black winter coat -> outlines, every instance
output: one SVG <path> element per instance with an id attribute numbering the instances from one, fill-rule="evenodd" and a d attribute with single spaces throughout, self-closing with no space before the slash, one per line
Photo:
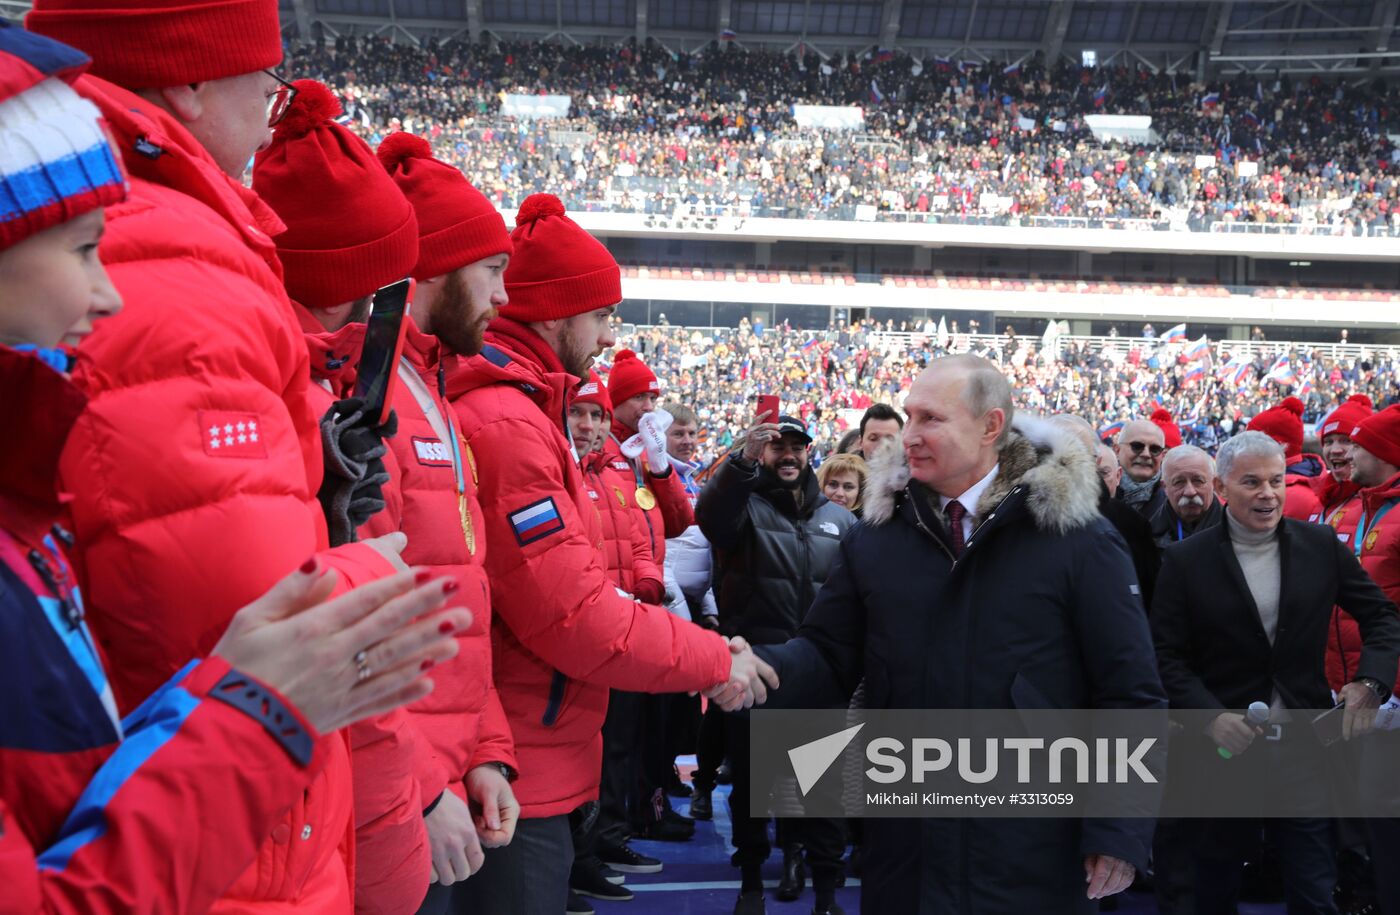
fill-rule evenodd
<path id="1" fill-rule="evenodd" d="M 908 476 L 908 467 L 875 465 L 868 486 L 864 520 L 842 543 L 840 556 L 798 636 L 785 645 L 758 649 L 777 669 L 783 685 L 769 701 L 779 707 L 826 707 L 842 703 L 864 677 L 867 708 L 1166 708 L 1140 590 L 1123 540 L 1098 511 L 1099 482 L 1093 459 L 1076 440 L 1047 422 L 1021 417 L 1000 452 L 998 475 L 977 508 L 981 523 L 956 563 L 935 497 Z M 1064 915 L 1098 910 L 1085 894 L 1084 856 L 1103 853 L 1145 868 L 1154 824 L 1150 819 L 900 819 L 866 818 L 862 912 L 910 915 Z"/>
<path id="2" fill-rule="evenodd" d="M 857 521 L 848 510 L 825 499 L 810 469 L 805 469 L 799 484 L 803 497 L 799 503 L 793 490 L 782 486 L 773 473 L 757 465 L 749 467 L 732 457 L 724 461 L 702 490 L 696 505 L 697 524 L 710 542 L 716 558 L 714 590 L 723 634 L 742 636 L 753 645 L 783 643 L 795 635 L 831 568 L 838 551 L 840 540 Z"/>

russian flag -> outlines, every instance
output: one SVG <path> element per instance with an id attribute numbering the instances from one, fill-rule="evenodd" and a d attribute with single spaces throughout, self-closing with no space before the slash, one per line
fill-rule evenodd
<path id="1" fill-rule="evenodd" d="M 884 94 L 881 91 L 876 80 L 872 79 L 870 86 L 871 97 L 873 102 L 880 104 L 884 102 L 885 98 Z"/>
<path id="2" fill-rule="evenodd" d="M 1194 384 L 1204 379 L 1206 372 L 1204 365 L 1198 362 L 1192 364 L 1186 372 L 1183 378 L 1184 383 L 1189 384 Z"/>
<path id="3" fill-rule="evenodd" d="M 1255 126 L 1260 126 L 1261 121 L 1257 114 L 1251 109 L 1245 111 L 1242 116 L 1245 119 Z"/>
<path id="4" fill-rule="evenodd" d="M 1201 359 L 1209 354 L 1209 343 L 1207 338 L 1204 334 L 1202 337 L 1187 346 L 1183 353 L 1189 360 L 1197 360 Z"/>
<path id="5" fill-rule="evenodd" d="M 949 58 L 943 57 L 935 57 L 934 62 L 935 69 L 940 72 L 950 72 L 953 68 L 953 63 Z"/>
<path id="6" fill-rule="evenodd" d="M 547 497 L 508 514 L 508 518 L 519 545 L 523 547 L 564 529 L 564 524 L 552 497 Z"/>
<path id="7" fill-rule="evenodd" d="M 818 342 L 816 338 L 812 338 L 805 342 L 801 347 L 803 352 L 809 352 L 816 347 Z"/>
<path id="8" fill-rule="evenodd" d="M 1119 420 L 1102 427 L 1098 430 L 1099 440 L 1106 440 L 1115 436 L 1123 430 L 1125 423 Z"/>
<path id="9" fill-rule="evenodd" d="M 1003 68 L 1002 75 L 1013 76 L 1019 75 L 1021 67 L 1021 62 L 1018 61 Z"/>
<path id="10" fill-rule="evenodd" d="M 1220 96 L 1218 92 L 1212 92 L 1204 96 L 1201 100 L 1202 107 L 1208 108 L 1219 104 L 1220 100 Z"/>
<path id="11" fill-rule="evenodd" d="M 1299 378 L 1292 368 L 1287 355 L 1278 358 L 1265 376 L 1265 380 L 1288 386 L 1296 386 Z"/>
<path id="12" fill-rule="evenodd" d="M 1181 323 L 1167 330 L 1162 338 L 1162 342 L 1169 344 L 1181 344 L 1187 342 L 1186 323 Z"/>
<path id="13" fill-rule="evenodd" d="M 874 61 L 878 63 L 891 61 L 894 57 L 894 52 L 892 49 L 884 48 L 879 48 L 874 56 Z"/>
<path id="14" fill-rule="evenodd" d="M 732 41 L 736 39 L 737 33 L 731 29 L 725 29 L 721 31 L 720 36 L 721 40 L 726 41 Z"/>
<path id="15" fill-rule="evenodd" d="M 1095 107 L 1103 107 L 1105 103 L 1108 90 L 1106 83 L 1093 93 L 1093 103 Z"/>

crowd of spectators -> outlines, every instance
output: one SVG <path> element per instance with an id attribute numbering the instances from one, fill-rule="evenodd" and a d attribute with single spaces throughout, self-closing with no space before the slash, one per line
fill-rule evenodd
<path id="1" fill-rule="evenodd" d="M 667 398 L 693 406 L 700 420 L 700 457 L 706 464 L 727 451 L 752 421 L 757 394 L 777 394 L 785 412 L 801 416 L 810 425 L 816 456 L 832 453 L 869 405 L 880 401 L 900 408 L 914 378 L 933 359 L 947 353 L 971 352 L 997 362 L 1011 383 L 1017 408 L 1035 413 L 1069 413 L 1083 417 L 1100 430 L 1165 409 L 1174 415 L 1186 442 L 1212 451 L 1256 415 L 1292 394 L 1305 401 L 1305 422 L 1314 423 L 1351 394 L 1367 394 L 1378 407 L 1400 400 L 1400 362 L 1394 348 L 1378 347 L 1357 357 L 1332 359 L 1325 350 L 1280 343 L 1274 348 L 1258 348 L 1238 383 L 1220 372 L 1233 356 L 1229 342 L 1212 344 L 1209 362 L 1187 359 L 1183 347 L 1157 339 L 1124 337 L 1104 345 L 1061 340 L 1048 346 L 1042 337 L 962 333 L 955 323 L 944 340 L 934 331 L 899 334 L 883 325 L 837 325 L 818 332 L 743 322 L 736 328 L 696 329 L 673 326 L 638 327 L 619 335 L 618 345 L 641 353 L 664 383 Z M 1300 383 L 1294 387 L 1265 379 L 1279 356 L 1288 356 Z M 1187 376 L 1197 362 L 1207 366 L 1203 378 Z"/>
<path id="2" fill-rule="evenodd" d="M 1217 221 L 1296 225 L 1318 232 L 1364 233 L 1400 231 L 1397 152 L 1387 135 L 1400 131 L 1400 90 L 1393 85 L 1238 77 L 1201 84 L 1188 77 L 1120 66 L 1082 69 L 1065 61 L 1049 69 L 1029 60 L 1009 74 L 1000 63 L 976 67 L 935 59 L 802 56 L 716 45 L 688 56 L 655 44 L 600 47 L 451 41 L 416 46 L 369 36 L 292 49 L 288 71 L 325 80 L 341 92 L 355 128 L 373 144 L 398 128 L 431 136 L 440 156 L 459 165 L 477 187 L 508 211 L 531 192 L 552 191 L 577 209 L 853 218 L 859 205 L 896 218 L 1022 221 L 1039 215 L 1151 220 L 1145 226 L 1205 229 Z M 802 130 L 793 120 L 793 103 L 861 106 L 865 127 L 855 132 Z M 1084 118 L 1094 113 L 1151 115 L 1154 142 L 1141 145 L 1096 140 Z M 506 93 L 570 95 L 570 118 L 522 121 L 500 114 Z M 1216 156 L 1214 167 L 1198 165 L 1198 156 Z"/>

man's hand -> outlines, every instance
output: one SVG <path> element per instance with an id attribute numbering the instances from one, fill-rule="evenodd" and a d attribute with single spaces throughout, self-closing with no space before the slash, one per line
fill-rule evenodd
<path id="1" fill-rule="evenodd" d="M 1338 703 L 1344 705 L 1342 729 L 1342 738 L 1349 740 L 1363 736 L 1373 729 L 1377 711 L 1381 704 L 1380 697 L 1366 684 L 1359 682 L 1350 682 L 1342 687 L 1338 694 Z"/>
<path id="2" fill-rule="evenodd" d="M 469 807 L 449 789 L 445 789 L 438 804 L 425 819 L 430 844 L 432 863 L 432 883 L 449 885 L 466 880 L 480 869 L 484 862 L 484 855 L 474 825 Z"/>
<path id="3" fill-rule="evenodd" d="M 778 677 L 772 667 L 757 657 L 744 639 L 735 636 L 729 643 L 731 654 L 731 669 L 729 679 L 705 691 L 705 695 L 717 703 L 725 711 L 733 711 L 766 702 L 768 688 L 777 689 L 779 685 Z"/>
<path id="4" fill-rule="evenodd" d="M 670 462 L 666 447 L 666 430 L 671 423 L 671 416 L 663 411 L 658 410 L 642 415 L 638 421 L 638 433 L 641 438 L 649 467 L 653 474 L 662 475 L 670 470 Z"/>
<path id="5" fill-rule="evenodd" d="M 743 457 L 749 461 L 760 462 L 768 443 L 780 437 L 779 427 L 776 422 L 768 422 L 770 411 L 765 411 L 758 419 L 757 423 L 746 431 Z"/>
<path id="6" fill-rule="evenodd" d="M 1248 726 L 1242 714 L 1226 712 L 1216 717 L 1207 728 L 1207 734 L 1219 746 L 1233 755 L 1239 755 L 1247 750 L 1255 738 L 1263 733 L 1262 728 Z"/>
<path id="7" fill-rule="evenodd" d="M 472 768 L 468 773 L 464 783 L 480 843 L 486 848 L 496 848 L 508 845 L 512 839 L 520 815 L 520 807 L 508 780 L 496 764 L 486 764 Z"/>
<path id="8" fill-rule="evenodd" d="M 1105 855 L 1087 855 L 1084 860 L 1088 898 L 1092 900 L 1105 898 L 1126 890 L 1133 882 L 1135 875 L 1135 866 L 1124 861 Z"/>

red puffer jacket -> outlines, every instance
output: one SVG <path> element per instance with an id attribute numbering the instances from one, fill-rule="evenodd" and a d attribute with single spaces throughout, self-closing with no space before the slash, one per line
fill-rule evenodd
<path id="1" fill-rule="evenodd" d="M 621 443 L 636 433 L 614 419 L 612 423 L 611 434 L 604 440 L 603 451 L 614 470 L 628 478 L 634 493 L 642 484 L 653 493 L 656 503 L 650 511 L 637 506 L 636 510 L 648 533 L 654 559 L 658 567 L 664 568 L 667 539 L 677 537 L 695 523 L 693 506 L 679 473 L 671 468 L 665 476 L 658 476 L 650 472 L 645 455 L 630 460 L 621 453 Z"/>
<path id="2" fill-rule="evenodd" d="M 107 649 L 118 706 L 129 709 L 168 679 L 187 659 L 208 653 L 233 614 L 315 553 L 337 572 L 344 588 L 390 573 L 390 563 L 362 543 L 327 551 L 324 518 L 315 496 L 323 473 L 318 417 L 313 410 L 305 341 L 280 283 L 280 268 L 268 233 L 280 230 L 280 220 L 250 192 L 225 176 L 186 130 L 147 101 L 97 78 L 84 77 L 74 87 L 101 108 L 133 181 L 129 201 L 108 209 L 102 257 L 127 306 L 119 316 L 103 322 L 83 347 L 93 361 L 74 376 L 91 400 L 71 435 L 60 466 L 79 543 L 78 566 L 94 572 L 85 587 L 94 632 Z M 343 913 L 350 908 L 353 844 L 349 750 L 337 739 L 324 770 L 265 843 L 254 866 L 232 887 L 224 903 L 241 912 Z"/>
<path id="3" fill-rule="evenodd" d="M 1285 477 L 1286 490 L 1284 512 L 1285 517 L 1303 521 L 1315 521 L 1322 511 L 1322 504 L 1317 491 L 1318 481 L 1325 475 L 1324 464 L 1321 458 L 1314 455 L 1305 454 L 1289 465 L 1289 471 Z M 1295 469 L 1307 469 L 1309 473 L 1295 473 Z"/>
<path id="4" fill-rule="evenodd" d="M 0 690 L 22 698 L 0 718 L 0 913 L 112 914 L 205 912 L 253 860 L 268 833 L 284 823 L 287 807 L 301 794 L 341 741 L 318 736 L 279 695 L 216 658 L 187 665 L 124 720 L 119 720 L 103 661 L 83 618 L 83 598 L 66 557 L 55 476 L 60 450 L 85 400 L 69 381 L 35 357 L 0 346 L 0 389 L 8 394 L 0 419 L 15 436 L 0 453 Z M 264 725 L 269 713 L 283 716 L 276 730 Z"/>
<path id="5" fill-rule="evenodd" d="M 601 734 L 609 688 L 655 692 L 702 690 L 726 679 L 731 665 L 724 639 L 678 619 L 661 607 L 642 604 L 618 594 L 601 563 L 602 532 L 566 433 L 568 397 L 579 381 L 565 373 L 557 357 L 531 329 L 502 317 L 491 324 L 484 353 L 449 366 L 447 391 L 479 468 L 479 489 L 489 547 L 486 564 L 493 586 L 493 635 L 495 684 L 513 729 L 521 776 L 515 789 L 525 818 L 563 815 L 597 796 L 601 764 Z"/>
<path id="6" fill-rule="evenodd" d="M 471 448 L 461 439 L 456 417 L 441 393 L 440 350 L 437 338 L 423 333 L 410 321 L 394 397 L 399 431 L 388 443 L 400 472 L 393 485 L 401 493 L 402 509 L 397 518 L 385 511 L 365 525 L 372 534 L 401 529 L 408 537 L 404 561 L 458 577 L 462 587 L 453 601 L 472 610 L 472 628 L 460 638 L 460 654 L 445 666 L 434 670 L 435 693 L 411 707 L 412 717 L 436 756 L 437 776 L 422 785 L 424 805 L 430 805 L 448 786 L 461 782 L 470 768 L 496 762 L 516 768 L 511 731 L 492 681 L 491 594 L 485 565 L 488 543 L 477 492 L 479 470 Z M 457 449 L 444 435 L 457 438 Z"/>
<path id="7" fill-rule="evenodd" d="M 407 709 L 353 724 L 347 731 L 352 755 L 355 844 L 355 911 L 364 915 L 410 915 L 421 905 L 431 873 L 431 852 L 423 816 L 422 790 L 439 780 L 432 751 L 414 724 Z M 366 325 L 354 322 L 333 333 L 327 333 L 306 309 L 297 305 L 297 313 L 305 330 L 314 386 L 311 395 L 317 415 L 324 415 L 336 401 L 352 393 L 359 354 L 362 350 Z M 386 451 L 383 460 L 391 482 L 383 488 L 387 516 L 397 518 L 402 515 L 402 493 L 394 483 L 402 477 L 393 450 Z M 366 527 L 361 536 L 374 536 Z"/>
<path id="8" fill-rule="evenodd" d="M 589 496 L 598 512 L 604 543 L 604 557 L 609 575 L 617 586 L 646 603 L 658 604 L 664 593 L 664 580 L 661 570 L 653 560 L 649 532 L 642 527 L 642 513 L 633 500 L 633 479 L 622 476 L 612 469 L 612 462 L 600 451 L 594 451 L 584 458 L 581 467 Z"/>
<path id="9" fill-rule="evenodd" d="M 1343 542 L 1358 555 L 1361 565 L 1392 602 L 1400 602 L 1400 474 L 1379 486 L 1363 490 L 1334 515 L 1340 540 L 1348 530 L 1351 535 Z M 1339 655 L 1337 678 L 1333 680 L 1332 651 L 1329 643 L 1328 668 L 1329 682 L 1335 690 L 1354 677 L 1361 648 L 1361 641 L 1355 621 L 1341 611 L 1333 611 L 1337 615 L 1332 630 L 1332 638 L 1338 640 L 1342 651 Z M 1364 520 L 1366 527 L 1364 531 L 1359 526 Z"/>
<path id="10" fill-rule="evenodd" d="M 1361 650 L 1361 639 L 1358 625 L 1352 617 L 1339 607 L 1334 607 L 1330 626 L 1325 667 L 1329 685 L 1335 692 L 1352 679 L 1356 672 Z M 1349 549 L 1355 549 L 1354 540 L 1362 509 L 1358 488 L 1350 484 L 1337 484 L 1335 488 L 1329 488 L 1328 492 L 1332 497 L 1331 504 L 1324 502 L 1321 520 L 1335 529 L 1339 541 Z M 1344 493 L 1346 498 L 1337 501 Z"/>

